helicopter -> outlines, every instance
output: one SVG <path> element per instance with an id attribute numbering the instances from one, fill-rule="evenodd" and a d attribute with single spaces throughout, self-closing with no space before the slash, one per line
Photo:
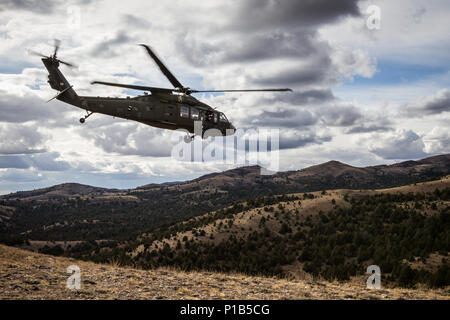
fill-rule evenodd
<path id="1" fill-rule="evenodd" d="M 51 87 L 59 92 L 47 102 L 56 99 L 86 110 L 86 115 L 78 120 L 83 124 L 93 113 L 98 113 L 135 121 L 158 128 L 173 130 L 183 129 L 189 133 L 197 134 L 195 122 L 201 122 L 201 138 L 206 139 L 212 128 L 222 136 L 235 134 L 236 129 L 223 113 L 193 97 L 192 94 L 201 93 L 244 92 L 273 91 L 293 91 L 289 88 L 269 89 L 210 90 L 196 90 L 183 86 L 178 79 L 174 76 L 153 51 L 151 47 L 145 44 L 140 44 L 146 51 L 169 81 L 175 88 L 164 88 L 96 81 L 90 83 L 144 91 L 143 95 L 123 98 L 111 97 L 79 96 L 58 68 L 60 64 L 72 67 L 76 65 L 60 60 L 57 56 L 61 41 L 55 40 L 53 55 L 48 56 L 33 51 L 29 53 L 42 57 L 42 61 L 48 72 L 48 82 Z M 185 142 L 191 141 L 195 136 L 188 134 L 185 138 Z"/>

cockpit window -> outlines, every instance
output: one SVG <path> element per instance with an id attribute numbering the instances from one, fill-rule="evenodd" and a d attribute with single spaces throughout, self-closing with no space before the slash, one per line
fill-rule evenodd
<path id="1" fill-rule="evenodd" d="M 199 118 L 199 113 L 198 109 L 194 108 L 196 107 L 191 107 L 191 119 L 196 120 L 200 119 Z"/>
<path id="2" fill-rule="evenodd" d="M 226 117 L 223 113 L 220 113 L 219 118 L 220 121 L 223 122 L 228 122 L 227 118 Z"/>
<path id="3" fill-rule="evenodd" d="M 187 118 L 189 118 L 189 108 L 186 106 L 180 106 L 180 117 Z"/>

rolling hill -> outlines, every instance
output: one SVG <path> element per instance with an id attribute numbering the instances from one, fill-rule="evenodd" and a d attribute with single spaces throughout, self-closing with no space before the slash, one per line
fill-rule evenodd
<path id="1" fill-rule="evenodd" d="M 359 168 L 333 161 L 296 171 L 280 172 L 270 176 L 261 176 L 259 166 L 245 167 L 207 175 L 187 182 L 164 184 L 151 184 L 128 190 L 106 189 L 70 183 L 37 190 L 14 193 L 0 197 L 0 242 L 54 255 L 67 255 L 81 259 L 105 263 L 111 261 L 140 268 L 173 267 L 185 270 L 214 270 L 220 272 L 240 272 L 248 274 L 301 278 L 308 277 L 343 280 L 348 280 L 365 272 L 364 265 L 377 264 L 389 275 L 391 284 L 406 285 L 425 283 L 431 286 L 443 286 L 448 282 L 449 222 L 449 189 L 450 155 L 443 155 L 416 161 L 408 161 L 396 164 Z"/>
<path id="2" fill-rule="evenodd" d="M 135 240 L 126 241 L 113 248 L 102 247 L 102 251 L 94 253 L 90 250 L 76 253 L 77 257 L 102 261 L 119 257 L 121 263 L 146 268 L 169 266 L 187 270 L 213 270 L 219 272 L 239 272 L 256 275 L 279 276 L 301 279 L 319 277 L 331 280 L 349 280 L 365 273 L 365 268 L 371 264 L 379 265 L 393 285 L 410 286 L 416 283 L 426 283 L 432 286 L 450 285 L 450 263 L 447 258 L 450 251 L 450 176 L 438 180 L 387 189 L 369 190 L 358 190 L 342 189 L 264 197 L 246 201 L 143 234 Z"/>
<path id="3" fill-rule="evenodd" d="M 26 240 L 53 241 L 73 241 L 118 240 L 131 239 L 166 224 L 170 224 L 228 206 L 233 203 L 268 195 L 309 192 L 342 188 L 351 189 L 371 189 L 393 187 L 439 178 L 450 173 L 450 155 L 443 155 L 416 161 L 409 161 L 392 165 L 384 165 L 359 168 L 334 161 L 296 171 L 281 172 L 268 176 L 261 176 L 259 166 L 244 167 L 207 175 L 190 181 L 171 184 L 152 184 L 128 190 L 108 189 L 69 183 L 32 191 L 18 192 L 0 197 L 0 241 L 9 244 L 19 244 Z"/>

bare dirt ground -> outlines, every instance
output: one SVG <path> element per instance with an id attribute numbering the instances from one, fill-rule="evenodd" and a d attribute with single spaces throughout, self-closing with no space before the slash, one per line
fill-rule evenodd
<path id="1" fill-rule="evenodd" d="M 224 274 L 209 272 L 182 272 L 168 269 L 140 270 L 109 265 L 103 265 L 66 258 L 49 256 L 0 245 L 0 299 L 439 299 L 450 300 L 450 288 L 434 290 L 428 289 L 388 289 L 372 290 L 366 289 L 364 281 L 348 283 L 280 279 L 248 276 L 239 274 Z M 69 265 L 77 265 L 81 270 L 81 288 L 77 290 L 66 289 L 66 281 L 70 275 L 66 271 Z"/>

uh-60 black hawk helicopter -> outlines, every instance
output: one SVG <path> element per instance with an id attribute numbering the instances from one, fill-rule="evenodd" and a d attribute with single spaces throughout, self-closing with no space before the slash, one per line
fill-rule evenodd
<path id="1" fill-rule="evenodd" d="M 53 89 L 59 91 L 57 95 L 50 100 L 56 99 L 83 109 L 87 111 L 87 115 L 80 119 L 81 124 L 94 113 L 99 113 L 140 122 L 155 127 L 173 130 L 183 129 L 193 134 L 198 134 L 194 129 L 194 121 L 201 121 L 202 133 L 202 138 L 206 138 L 205 132 L 211 129 L 216 129 L 223 135 L 235 134 L 235 128 L 223 113 L 196 99 L 190 94 L 206 92 L 245 92 L 268 91 L 293 91 L 289 88 L 273 89 L 220 90 L 194 90 L 183 86 L 155 54 L 149 46 L 141 44 L 173 86 L 175 88 L 163 88 L 95 81 L 91 83 L 147 91 L 142 95 L 123 98 L 84 96 L 79 96 L 66 79 L 59 69 L 60 63 L 71 67 L 75 66 L 57 58 L 57 54 L 60 44 L 60 40 L 55 40 L 55 47 L 53 55 L 47 56 L 31 51 L 31 53 L 41 56 L 44 64 L 49 73 L 48 82 Z M 194 136 L 185 136 L 185 142 L 191 141 Z"/>

